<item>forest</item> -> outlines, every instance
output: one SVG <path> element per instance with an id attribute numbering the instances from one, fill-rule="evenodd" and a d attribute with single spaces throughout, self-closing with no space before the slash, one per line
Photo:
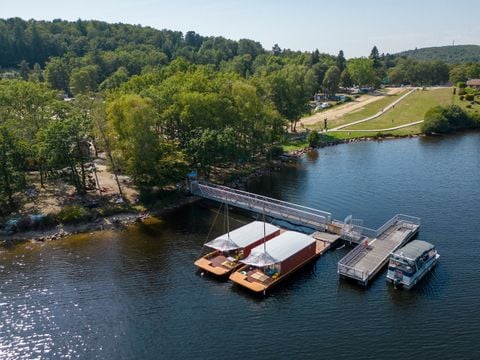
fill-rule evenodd
<path id="1" fill-rule="evenodd" d="M 4 216 L 17 208 L 18 196 L 30 188 L 31 173 L 38 173 L 41 184 L 61 177 L 73 185 L 80 195 L 91 190 L 92 159 L 98 151 L 106 152 L 112 172 L 129 174 L 139 188 L 162 187 L 177 184 L 193 168 L 207 177 L 214 167 L 247 162 L 258 157 L 266 157 L 276 152 L 287 132 L 295 131 L 298 119 L 311 111 L 310 102 L 316 92 L 332 96 L 342 89 L 354 86 L 374 88 L 389 85 L 409 85 L 426 86 L 460 82 L 480 75 L 480 63 L 465 63 L 449 65 L 441 61 L 422 61 L 380 53 L 375 45 L 368 56 L 347 59 L 341 49 L 337 55 L 321 53 L 318 49 L 310 52 L 282 49 L 278 44 L 268 50 L 255 40 L 243 39 L 236 41 L 218 37 L 205 37 L 191 31 L 186 33 L 125 24 L 110 24 L 98 21 L 39 21 L 14 18 L 0 21 L 0 211 Z"/>

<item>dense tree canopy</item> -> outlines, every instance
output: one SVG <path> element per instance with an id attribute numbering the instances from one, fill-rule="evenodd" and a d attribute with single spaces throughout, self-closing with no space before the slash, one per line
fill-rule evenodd
<path id="1" fill-rule="evenodd" d="M 15 18 L 0 21 L 0 210 L 6 213 L 15 206 L 15 196 L 28 188 L 28 172 L 39 172 L 42 186 L 52 179 L 62 178 L 73 185 L 80 194 L 88 191 L 92 148 L 104 151 L 114 174 L 122 172 L 130 175 L 141 188 L 172 185 L 182 179 L 189 170 L 195 168 L 207 175 L 215 168 L 243 162 L 269 153 L 282 138 L 289 126 L 294 132 L 297 121 L 311 110 L 310 103 L 315 93 L 322 92 L 330 96 L 335 95 L 340 85 L 344 87 L 359 86 L 377 87 L 381 84 L 399 84 L 432 85 L 463 81 L 473 77 L 480 77 L 480 65 L 476 63 L 447 65 L 439 61 L 421 61 L 381 54 L 375 46 L 369 58 L 345 59 L 343 51 L 334 56 L 315 51 L 301 52 L 282 48 L 277 44 L 268 52 L 256 41 L 245 39 L 235 41 L 219 37 L 204 37 L 192 31 L 186 33 L 122 24 L 109 24 L 97 21 L 28 21 Z M 427 116 L 425 131 L 444 131 L 463 127 L 469 124 L 456 109 L 437 109 Z M 73 101 L 63 101 L 64 96 L 76 97 Z"/>

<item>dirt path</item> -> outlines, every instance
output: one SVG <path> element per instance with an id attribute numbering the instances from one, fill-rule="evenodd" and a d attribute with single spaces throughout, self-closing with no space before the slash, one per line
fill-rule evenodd
<path id="1" fill-rule="evenodd" d="M 324 118 L 328 118 L 330 123 L 335 120 L 340 118 L 349 113 L 362 108 L 366 105 L 372 103 L 381 99 L 389 95 L 395 95 L 401 92 L 405 91 L 405 88 L 386 88 L 387 91 L 385 95 L 377 95 L 367 94 L 360 97 L 351 102 L 345 104 L 313 115 L 300 120 L 305 125 L 312 125 L 323 121 Z"/>
<path id="2" fill-rule="evenodd" d="M 328 131 L 348 132 L 379 132 L 392 131 L 416 125 L 424 122 L 424 120 L 420 120 L 420 121 L 411 122 L 411 123 L 404 124 L 389 128 L 379 129 L 339 129 L 335 130 L 333 129 Z M 348 126 L 352 125 L 353 124 L 348 124 Z"/>

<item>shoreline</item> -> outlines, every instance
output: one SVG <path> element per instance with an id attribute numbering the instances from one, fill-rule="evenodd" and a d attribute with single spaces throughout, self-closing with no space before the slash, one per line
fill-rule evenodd
<path id="1" fill-rule="evenodd" d="M 40 242 L 51 241 L 78 234 L 89 233 L 106 230 L 120 230 L 137 223 L 142 223 L 149 218 L 160 216 L 165 212 L 172 211 L 186 205 L 202 199 L 192 195 L 184 195 L 179 202 L 169 204 L 160 210 L 143 212 L 126 212 L 100 218 L 87 222 L 76 224 L 61 224 L 49 229 L 20 232 L 10 235 L 5 235 L 0 238 L 0 246 L 10 246 L 25 242 Z M 314 147 L 307 146 L 301 149 L 291 151 L 280 156 L 279 160 L 273 163 L 266 163 L 261 166 L 257 167 L 247 174 L 239 177 L 236 180 L 225 182 L 226 186 L 239 189 L 246 189 L 248 182 L 252 179 L 256 177 L 262 176 L 271 171 L 278 171 L 288 163 L 293 162 L 308 152 L 327 147 L 345 144 L 356 143 L 362 141 L 373 141 L 390 140 L 402 138 L 410 138 L 424 136 L 422 133 L 417 135 L 407 135 L 376 137 L 363 137 L 326 142 Z"/>

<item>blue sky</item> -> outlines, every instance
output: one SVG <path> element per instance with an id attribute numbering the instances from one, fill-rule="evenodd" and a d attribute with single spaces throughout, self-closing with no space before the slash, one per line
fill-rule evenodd
<path id="1" fill-rule="evenodd" d="M 315 0 L 180 0 L 63 0 L 0 0 L 0 14 L 1 18 L 16 17 L 50 20 L 56 18 L 69 20 L 90 19 L 146 25 L 161 29 L 165 28 L 184 32 L 192 30 L 202 35 L 223 36 L 232 39 L 248 38 L 259 41 L 266 48 L 270 48 L 277 42 L 281 48 L 312 51 L 317 48 L 322 52 L 336 54 L 343 48 L 346 57 L 367 56 L 374 44 L 380 52 L 391 53 L 415 48 L 456 44 L 480 44 L 480 1 L 476 0 L 380 0 L 339 0 L 333 1 Z"/>

